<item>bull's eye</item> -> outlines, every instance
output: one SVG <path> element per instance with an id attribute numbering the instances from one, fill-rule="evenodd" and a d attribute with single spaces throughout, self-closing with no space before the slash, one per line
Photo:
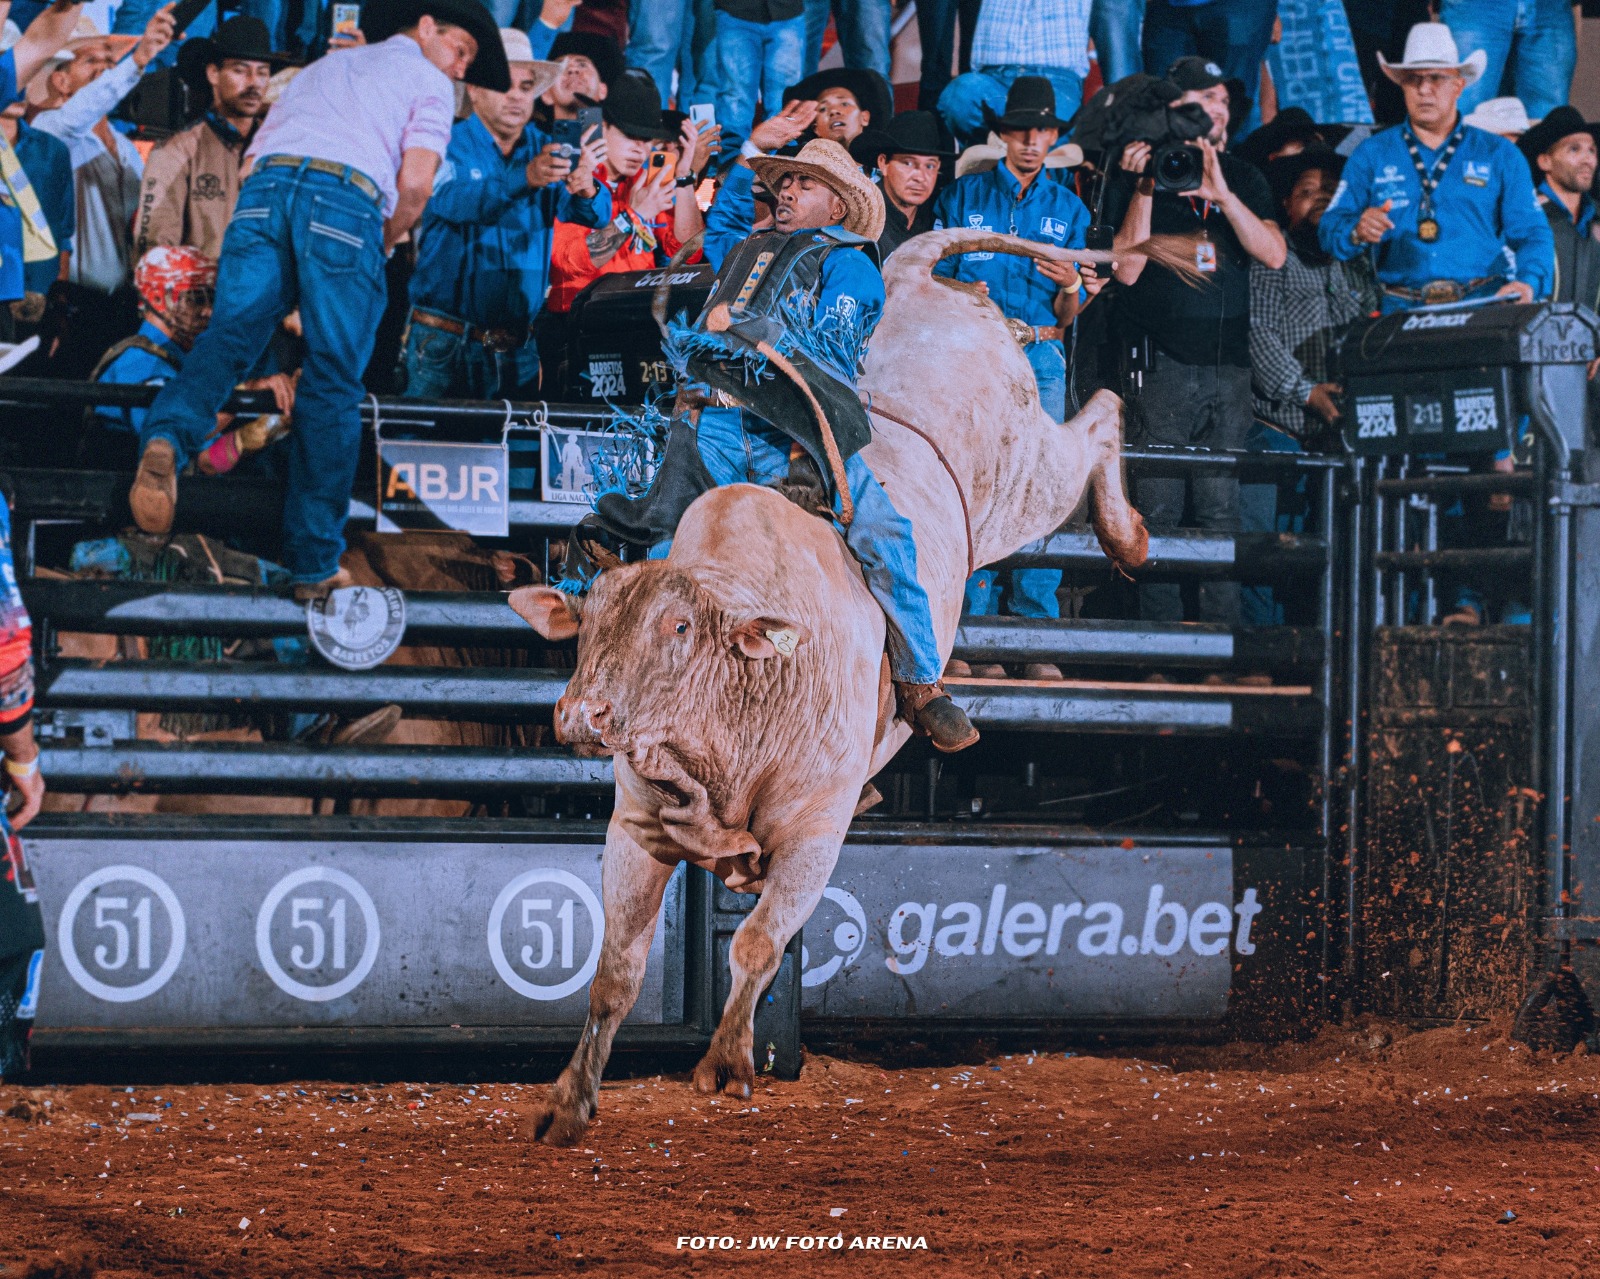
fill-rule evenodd
<path id="1" fill-rule="evenodd" d="M 674 633 L 678 635 L 686 634 L 689 627 L 688 621 L 679 621 L 674 628 Z"/>

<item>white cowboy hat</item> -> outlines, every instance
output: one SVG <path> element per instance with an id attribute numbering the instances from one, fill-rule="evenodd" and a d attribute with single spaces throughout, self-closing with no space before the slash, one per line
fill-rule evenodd
<path id="1" fill-rule="evenodd" d="M 1450 28 L 1442 23 L 1418 23 L 1411 28 L 1407 37 L 1402 61 L 1395 63 L 1388 62 L 1380 51 L 1378 55 L 1379 66 L 1391 80 L 1399 84 L 1404 73 L 1413 71 L 1446 70 L 1458 72 L 1469 86 L 1481 77 L 1486 67 L 1487 55 L 1483 50 L 1474 51 L 1467 59 L 1462 59 Z"/>
<path id="2" fill-rule="evenodd" d="M 526 33 L 516 28 L 500 28 L 500 35 L 508 64 L 522 64 L 532 66 L 535 77 L 535 88 L 532 96 L 536 99 L 555 85 L 560 78 L 562 70 L 561 63 L 536 59 L 533 55 L 530 39 Z"/>
<path id="3" fill-rule="evenodd" d="M 970 173 L 990 172 L 1006 157 L 1006 148 L 995 133 L 991 133 L 986 144 L 975 144 L 961 152 L 956 162 L 955 175 L 958 179 Z M 1070 142 L 1062 142 L 1046 154 L 1043 166 L 1048 169 L 1075 168 L 1083 163 L 1084 155 L 1080 146 Z"/>
<path id="4" fill-rule="evenodd" d="M 882 234 L 886 216 L 883 198 L 878 188 L 865 174 L 843 146 L 829 139 L 812 139 L 794 156 L 756 156 L 749 159 L 749 165 L 766 188 L 776 194 L 780 180 L 786 173 L 807 176 L 820 180 L 836 193 L 846 206 L 842 227 L 869 240 L 875 240 Z"/>
<path id="5" fill-rule="evenodd" d="M 1498 97 L 1484 101 L 1463 120 L 1466 125 L 1501 135 L 1526 133 L 1535 123 L 1529 119 L 1524 105 L 1518 97 Z"/>

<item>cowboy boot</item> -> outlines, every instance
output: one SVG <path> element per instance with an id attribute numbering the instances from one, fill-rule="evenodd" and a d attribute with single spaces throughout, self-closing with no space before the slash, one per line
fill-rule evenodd
<path id="1" fill-rule="evenodd" d="M 895 688 L 900 704 L 901 717 L 930 738 L 935 748 L 944 753 L 953 753 L 971 746 L 979 740 L 979 734 L 963 711 L 951 699 L 941 683 L 915 684 L 896 682 Z"/>

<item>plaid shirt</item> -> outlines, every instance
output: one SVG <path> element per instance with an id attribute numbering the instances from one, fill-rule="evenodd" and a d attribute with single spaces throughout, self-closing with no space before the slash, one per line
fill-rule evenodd
<path id="1" fill-rule="evenodd" d="M 1091 0 L 984 0 L 975 28 L 971 56 L 971 67 L 1038 66 L 1069 69 L 1082 77 L 1088 73 L 1087 39 Z"/>
<path id="2" fill-rule="evenodd" d="M 1357 318 L 1378 309 L 1380 298 L 1367 256 L 1348 261 L 1331 260 L 1318 265 L 1307 264 L 1291 244 L 1284 268 L 1275 270 L 1251 261 L 1250 353 L 1253 370 L 1253 408 L 1257 417 L 1303 440 L 1322 422 L 1310 418 L 1304 406 L 1315 385 L 1328 380 L 1330 354 L 1344 327 Z"/>

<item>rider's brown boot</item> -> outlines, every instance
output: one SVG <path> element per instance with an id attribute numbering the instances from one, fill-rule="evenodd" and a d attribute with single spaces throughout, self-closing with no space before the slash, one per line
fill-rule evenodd
<path id="1" fill-rule="evenodd" d="M 944 753 L 953 753 L 971 746 L 979 740 L 979 734 L 963 710 L 952 701 L 940 683 L 926 684 L 897 683 L 895 687 L 900 700 L 902 716 L 930 737 L 935 748 Z"/>

